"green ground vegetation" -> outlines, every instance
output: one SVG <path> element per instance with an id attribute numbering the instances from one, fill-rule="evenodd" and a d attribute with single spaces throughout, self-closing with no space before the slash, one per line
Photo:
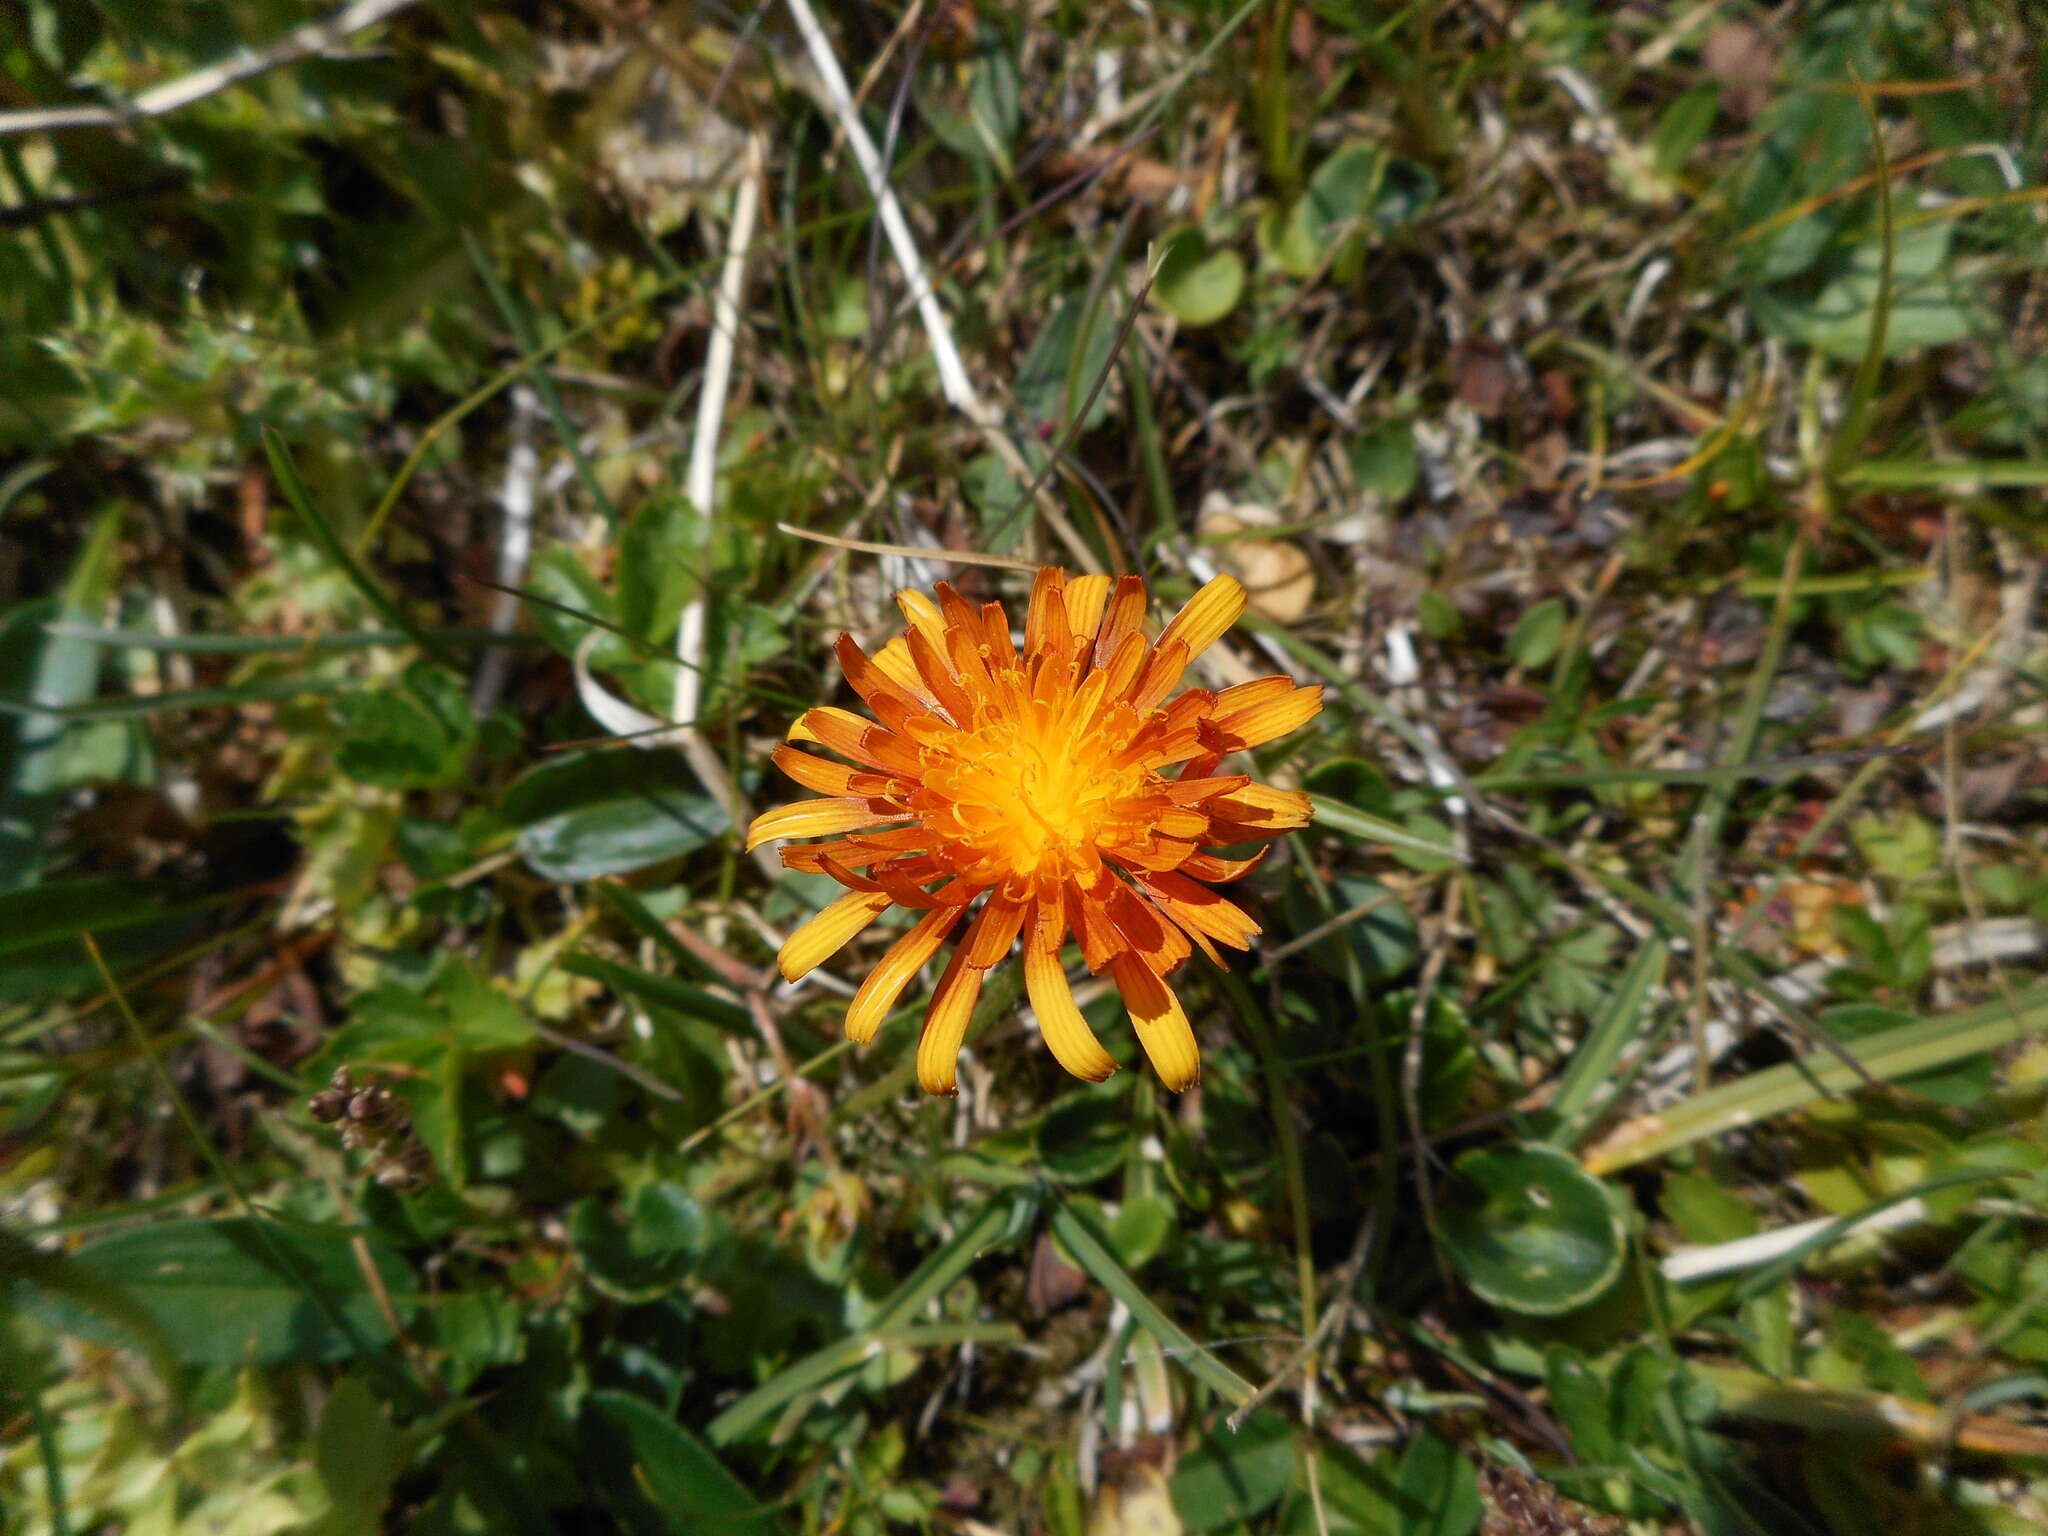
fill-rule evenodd
<path id="1" fill-rule="evenodd" d="M 2048 644 L 2041 623 L 2048 455 L 2048 68 L 2033 0 L 1339 0 L 838 4 L 691 5 L 680 0 L 358 3 L 320 38 L 307 0 L 0 0 L 0 1532 L 725 1532 L 1501 1536 L 1530 1531 L 2018 1535 L 2048 1528 Z M 884 637 L 891 590 L 943 578 L 1012 601 L 1044 561 L 1147 576 L 1162 616 L 1217 569 L 1254 588 L 1234 664 L 1329 685 L 1325 713 L 1255 765 L 1320 808 L 1243 886 L 1266 931 L 1250 957 L 1176 978 L 1205 1048 L 1200 1090 L 1175 1099 L 1138 1065 L 1093 1088 L 1059 1074 L 1006 981 L 982 1003 L 955 1101 L 917 1096 L 909 1007 L 863 1052 L 838 1039 L 842 1002 L 893 924 L 789 990 L 771 956 L 828 885 L 746 856 L 734 814 L 793 797 L 766 752 L 803 707 L 837 700 L 833 636 Z M 857 139 L 878 147 L 903 227 L 887 229 Z M 1135 1049 L 1101 986 L 1082 997 L 1117 1055 Z"/>

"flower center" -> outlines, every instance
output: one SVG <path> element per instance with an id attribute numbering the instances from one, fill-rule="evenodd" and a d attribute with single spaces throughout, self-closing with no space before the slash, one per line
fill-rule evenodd
<path id="1" fill-rule="evenodd" d="M 1058 729 L 1046 704 L 1034 701 L 1021 718 L 1007 714 L 986 715 L 973 726 L 927 748 L 921 789 L 911 800 L 933 842 L 932 852 L 957 873 L 980 879 L 1091 874 L 1100 866 L 1098 849 L 1121 831 L 1126 803 L 1141 792 L 1148 775 L 1142 768 L 1119 766 L 1113 760 L 1127 733 L 1099 727 L 1074 737 Z"/>

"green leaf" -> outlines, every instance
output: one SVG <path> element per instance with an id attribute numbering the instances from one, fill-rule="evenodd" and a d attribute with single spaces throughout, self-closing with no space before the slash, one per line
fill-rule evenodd
<path id="1" fill-rule="evenodd" d="M 1455 1162 L 1438 1228 L 1445 1249 L 1464 1281 L 1481 1297 L 1510 1311 L 1551 1316 L 1583 1305 L 1611 1284 L 1621 1270 L 1623 1247 L 1618 1223 L 1601 1184 L 1559 1149 L 1534 1142 L 1471 1150 Z"/>
<path id="2" fill-rule="evenodd" d="M 1279 1524 L 1280 1536 L 1388 1536 L 1396 1527 L 1399 1498 L 1394 1457 L 1383 1451 L 1366 1461 L 1340 1445 L 1326 1444 L 1315 1450 L 1319 1502 L 1299 1481 Z"/>
<path id="3" fill-rule="evenodd" d="M 693 574 L 705 564 L 703 521 L 679 494 L 656 494 L 639 503 L 621 534 L 617 561 L 618 619 L 622 627 L 652 644 L 663 644 L 672 638 L 683 606 L 697 578 Z"/>
<path id="4" fill-rule="evenodd" d="M 1705 1174 L 1680 1172 L 1666 1174 L 1660 1193 L 1661 1208 L 1687 1242 L 1697 1244 L 1727 1243 L 1755 1234 L 1760 1228 L 1760 1217 L 1748 1201 Z"/>
<path id="5" fill-rule="evenodd" d="M 391 1488 L 407 1461 L 405 1438 L 394 1426 L 385 1407 L 362 1379 L 351 1375 L 335 1385 L 321 1411 L 313 1442 L 314 1464 L 321 1481 L 335 1508 L 320 1525 L 322 1536 L 346 1530 L 374 1533 L 381 1528 L 377 1520 L 390 1496 Z"/>
<path id="6" fill-rule="evenodd" d="M 1615 1434 L 1607 1384 L 1577 1351 L 1562 1343 L 1553 1343 L 1545 1355 L 1545 1383 L 1549 1396 L 1549 1406 L 1571 1436 L 1573 1450 L 1580 1462 L 1608 1466 L 1621 1461 L 1621 1446 Z"/>
<path id="7" fill-rule="evenodd" d="M 1895 244 L 1894 290 L 1882 354 L 1888 358 L 1925 347 L 1945 345 L 1967 338 L 1989 323 L 1975 282 L 1965 275 L 1971 269 L 1950 255 L 1955 226 L 1951 220 L 1933 220 L 1898 231 Z M 1853 248 L 1844 270 L 1809 301 L 1793 300 L 1766 289 L 1751 295 L 1756 312 L 1768 329 L 1802 342 L 1841 362 L 1859 362 L 1868 348 L 1878 307 L 1882 244 L 1874 238 Z"/>
<path id="8" fill-rule="evenodd" d="M 1267 251 L 1288 274 L 1308 278 L 1328 261 L 1331 275 L 1340 281 L 1354 280 L 1362 264 L 1365 238 L 1369 230 L 1392 230 L 1413 221 L 1436 197 L 1438 188 L 1434 175 L 1417 163 L 1392 157 L 1381 145 L 1356 141 L 1339 148 L 1323 161 L 1284 218 L 1269 221 L 1262 235 Z"/>
<path id="9" fill-rule="evenodd" d="M 1426 1430 L 1409 1443 L 1401 1457 L 1397 1474 L 1399 1536 L 1467 1536 L 1477 1528 L 1483 1512 L 1476 1470 L 1469 1458 L 1448 1442 Z"/>
<path id="10" fill-rule="evenodd" d="M 776 1529 L 772 1511 L 755 1498 L 703 1442 L 645 1399 L 620 1391 L 596 1391 L 586 1399 L 581 1425 L 584 1454 L 596 1476 L 589 1478 L 615 1512 L 633 1531 L 695 1536 L 708 1532 L 771 1532 Z"/>
<path id="11" fill-rule="evenodd" d="M 151 885 L 107 876 L 59 881 L 19 891 L 0 891 L 0 1004 L 56 994 L 96 981 L 97 971 L 79 942 L 79 934 L 92 934 L 116 968 L 152 956 L 191 938 L 201 927 L 204 913 L 223 904 L 221 896 L 168 904 L 158 900 Z"/>
<path id="12" fill-rule="evenodd" d="M 0 617 L 0 693 L 51 709 L 85 705 L 98 690 L 101 651 L 90 642 L 47 636 L 42 627 L 49 620 L 88 622 L 97 618 L 114 581 L 121 518 L 112 510 L 97 518 L 57 600 L 19 604 Z M 0 723 L 0 892 L 34 885 L 44 866 L 43 843 L 58 805 L 57 791 L 64 787 L 53 758 L 69 727 L 57 715 L 35 714 Z"/>
<path id="13" fill-rule="evenodd" d="M 427 662 L 414 662 L 395 685 L 341 695 L 335 707 L 347 735 L 336 758 L 342 772 L 361 783 L 392 789 L 432 788 L 449 784 L 462 776 L 477 741 L 477 728 L 463 680 L 450 670 Z"/>
<path id="14" fill-rule="evenodd" d="M 1651 137 L 1650 147 L 1653 164 L 1660 175 L 1668 178 L 1679 172 L 1713 126 L 1718 113 L 1722 86 L 1720 81 L 1708 80 L 1677 97 L 1660 117 Z"/>
<path id="15" fill-rule="evenodd" d="M 594 630 L 604 637 L 594 645 L 591 660 L 595 667 L 633 654 L 615 641 L 604 626 L 619 623 L 612 598 L 568 545 L 550 543 L 533 561 L 524 590 L 532 595 L 526 606 L 537 630 L 558 654 L 571 657 Z"/>
<path id="16" fill-rule="evenodd" d="M 1133 1136 L 1129 1108 L 1121 1091 L 1080 1093 L 1064 1099 L 1051 1110 L 1039 1126 L 1036 1140 L 1040 1161 L 1049 1177 L 1070 1184 L 1088 1184 L 1116 1170 L 1123 1162 Z"/>
<path id="17" fill-rule="evenodd" d="M 0 1296 L 6 1296 L 22 1286 L 54 1302 L 61 1301 L 69 1316 L 90 1315 L 117 1331 L 119 1341 L 141 1347 L 163 1384 L 175 1394 L 182 1392 L 181 1358 L 157 1318 L 124 1289 L 101 1272 L 64 1253 L 42 1249 L 8 1231 L 0 1230 Z M 102 1338 L 107 1336 L 94 1331 L 90 1336 Z"/>
<path id="18" fill-rule="evenodd" d="M 1108 361 L 1117 328 L 1113 320 L 1098 309 L 1091 314 L 1084 295 L 1069 295 L 1058 300 L 1021 363 L 1014 390 L 1019 406 L 1034 420 L 1060 425 L 1069 424 L 1069 410 L 1076 409 Z M 1108 390 L 1096 399 L 1082 425 L 1092 429 L 1108 417 Z M 1070 375 L 1079 380 L 1079 392 L 1070 399 L 1068 389 Z"/>
<path id="19" fill-rule="evenodd" d="M 1193 327 L 1210 326 L 1228 315 L 1242 297 L 1246 276 L 1244 260 L 1234 249 L 1225 247 L 1211 251 L 1199 231 L 1184 228 L 1163 238 L 1154 271 L 1151 301 L 1185 325 Z"/>
<path id="20" fill-rule="evenodd" d="M 1304 934 L 1345 913 L 1356 913 L 1340 929 L 1314 942 L 1309 952 L 1332 973 L 1343 974 L 1355 962 L 1364 981 L 1381 983 L 1401 974 L 1414 960 L 1417 947 L 1416 920 L 1396 894 L 1378 882 L 1347 874 L 1332 882 L 1327 899 L 1334 910 L 1328 911 L 1299 883 L 1290 883 L 1284 895 L 1286 913 L 1294 931 Z"/>
<path id="21" fill-rule="evenodd" d="M 570 881 L 628 872 L 691 853 L 726 833 L 730 823 L 720 803 L 683 787 L 692 783 L 678 755 L 609 748 L 547 763 L 526 773 L 507 790 L 500 809 L 504 819 L 517 829 L 517 845 L 531 868 L 546 880 Z"/>
<path id="22" fill-rule="evenodd" d="M 178 1220 L 123 1230 L 85 1245 L 74 1256 L 77 1265 L 126 1291 L 154 1319 L 177 1358 L 189 1365 L 205 1367 L 338 1360 L 351 1356 L 353 1347 L 293 1271 L 298 1270 L 330 1298 L 359 1336 L 374 1348 L 388 1344 L 394 1338 L 382 1309 L 368 1289 L 350 1236 L 269 1222 L 261 1234 L 252 1219 Z M 372 1240 L 368 1249 L 384 1288 L 401 1317 L 417 1309 L 421 1297 L 409 1268 L 394 1254 Z M 60 1325 L 88 1337 L 123 1343 L 98 1317 L 61 1303 L 55 1309 Z M 274 1247 L 288 1255 L 281 1264 Z"/>
<path id="23" fill-rule="evenodd" d="M 1126 1269 L 1134 1272 L 1143 1268 L 1163 1247 L 1173 1228 L 1174 1210 L 1165 1200 L 1153 1195 L 1137 1194 L 1123 1199 L 1106 1233 L 1118 1259 Z"/>
<path id="24" fill-rule="evenodd" d="M 1507 643 L 1508 656 L 1518 666 L 1532 669 L 1542 667 L 1555 656 L 1563 637 L 1567 621 L 1566 609 L 1561 600 L 1553 598 L 1540 601 L 1518 621 Z"/>
<path id="25" fill-rule="evenodd" d="M 1193 1534 L 1225 1529 L 1258 1516 L 1278 1502 L 1287 1490 L 1293 1466 L 1295 1439 L 1293 1428 L 1282 1415 L 1265 1409 L 1252 1414 L 1235 1434 L 1221 1423 L 1210 1429 L 1180 1462 L 1169 1487 L 1183 1529 Z"/>
<path id="26" fill-rule="evenodd" d="M 628 1219 L 623 1225 L 597 1197 L 587 1197 L 572 1210 L 568 1230 L 576 1256 L 594 1285 L 614 1299 L 633 1304 L 653 1301 L 674 1291 L 702 1256 L 711 1236 L 707 1217 L 694 1200 L 678 1186 L 661 1181 L 643 1187 L 630 1203 Z"/>
<path id="27" fill-rule="evenodd" d="M 1412 427 L 1407 421 L 1385 421 L 1365 431 L 1352 441 L 1348 455 L 1353 476 L 1360 489 L 1391 503 L 1403 500 L 1412 492 L 1419 478 L 1420 465 Z"/>

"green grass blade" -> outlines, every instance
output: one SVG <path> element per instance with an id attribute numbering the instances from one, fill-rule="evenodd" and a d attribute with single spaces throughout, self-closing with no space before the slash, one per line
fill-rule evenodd
<path id="1" fill-rule="evenodd" d="M 561 957 L 562 970 L 603 983 L 614 991 L 662 1007 L 673 1009 L 730 1033 L 752 1036 L 753 1024 L 746 1009 L 677 978 L 648 971 L 581 953 L 571 953 Z"/>
<path id="2" fill-rule="evenodd" d="M 1948 462 L 1928 462 L 1880 458 L 1845 467 L 1837 477 L 1845 485 L 1874 489 L 1948 488 L 1963 491 L 1984 488 L 2035 488 L 2048 486 L 2048 461 L 2033 459 L 2003 459 Z"/>
<path id="3" fill-rule="evenodd" d="M 1842 1060 L 1816 1055 L 1766 1069 L 1692 1097 L 1667 1110 L 1626 1124 L 1583 1157 L 1588 1170 L 1600 1175 L 1648 1161 L 1669 1152 L 1802 1107 L 1824 1097 L 1862 1088 L 1864 1080 Z M 2009 1006 L 2004 1000 L 1866 1036 L 1857 1042 L 1856 1057 L 1864 1071 L 1879 1082 L 1891 1082 L 2048 1031 L 2048 986 L 2016 993 Z"/>
<path id="4" fill-rule="evenodd" d="M 127 719 L 194 710 L 330 695 L 344 691 L 342 682 L 304 678 L 291 678 L 226 687 L 194 689 L 151 695 L 134 695 L 96 699 L 82 703 L 58 706 L 41 705 L 30 701 L 0 695 L 0 716 L 51 719 L 66 722 Z"/>
<path id="5" fill-rule="evenodd" d="M 217 655 L 257 655 L 344 652 L 414 644 L 413 636 L 398 630 L 377 630 L 310 636 L 256 635 L 163 635 L 151 631 L 106 629 L 58 620 L 44 625 L 44 633 L 54 638 L 83 641 L 106 648 L 139 650 L 162 654 Z M 532 647 L 546 644 L 542 636 L 471 628 L 421 630 L 429 639 L 447 645 L 507 645 Z"/>
<path id="6" fill-rule="evenodd" d="M 1554 1122 L 1547 1139 L 1564 1146 L 1574 1145 L 1585 1133 L 1597 1104 L 1615 1085 L 1615 1069 L 1631 1042 L 1637 1038 L 1650 995 L 1664 980 L 1670 949 L 1669 941 L 1660 937 L 1639 947 L 1601 1012 L 1571 1057 L 1549 1110 Z"/>
<path id="7" fill-rule="evenodd" d="M 420 648 L 446 664 L 457 665 L 454 657 L 411 619 L 342 540 L 314 506 L 283 438 L 273 427 L 263 427 L 263 443 L 283 495 L 328 559 L 338 566 L 374 610 Z"/>
<path id="8" fill-rule="evenodd" d="M 962 1276 L 985 1251 L 1015 1233 L 1032 1200 L 1012 1192 L 994 1196 L 946 1243 L 939 1248 L 882 1303 L 867 1331 L 836 1342 L 781 1372 L 727 1408 L 706 1426 L 705 1437 L 714 1444 L 728 1444 L 792 1401 L 858 1367 L 889 1342 L 907 1345 L 964 1341 L 958 1328 L 912 1328 L 908 1321 Z M 1009 1325 L 997 1325 L 1007 1338 L 1016 1336 Z M 983 1330 L 990 1325 L 962 1325 Z"/>
<path id="9" fill-rule="evenodd" d="M 1233 1407 L 1247 1402 L 1255 1392 L 1253 1385 L 1225 1366 L 1167 1316 L 1114 1257 L 1108 1246 L 1072 1208 L 1062 1203 L 1051 1207 L 1050 1228 L 1081 1268 L 1128 1308 L 1135 1319 L 1159 1343 L 1160 1348 Z"/>
<path id="10" fill-rule="evenodd" d="M 1450 844 L 1419 836 L 1401 825 L 1362 811 L 1332 798 L 1311 793 L 1309 797 L 1313 806 L 1315 822 L 1345 835 L 1458 863 L 1470 862 Z"/>
<path id="11" fill-rule="evenodd" d="M 1857 99 L 1864 113 L 1871 140 L 1879 225 L 1879 270 L 1867 342 L 1851 384 L 1848 399 L 1828 452 L 1829 472 L 1836 474 L 1856 455 L 1867 432 L 1871 405 L 1882 374 L 1893 301 L 1895 257 L 1895 230 L 1891 188 L 1891 169 L 1884 141 L 1883 128 L 1872 94 L 1851 66 L 1850 72 Z"/>
<path id="12" fill-rule="evenodd" d="M 536 361 L 525 372 L 548 413 L 578 479 L 613 530 L 622 522 L 617 506 L 605 490 L 581 444 L 581 435 L 568 415 L 553 378 Z M 538 357 L 541 352 L 524 311 L 504 284 L 472 231 L 462 230 L 463 245 L 478 276 L 521 351 L 527 357 Z"/>

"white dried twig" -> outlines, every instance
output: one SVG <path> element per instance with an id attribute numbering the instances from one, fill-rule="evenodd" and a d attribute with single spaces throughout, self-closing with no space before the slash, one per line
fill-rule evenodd
<path id="1" fill-rule="evenodd" d="M 412 6 L 417 0 L 359 0 L 331 17 L 302 24 L 265 48 L 244 52 L 145 91 L 125 104 L 42 108 L 0 113 L 0 137 L 91 128 L 114 128 L 167 115 L 279 66 L 322 52 L 351 35 Z"/>
<path id="2" fill-rule="evenodd" d="M 1679 1247 L 1665 1257 L 1659 1266 L 1666 1279 L 1678 1284 L 1757 1268 L 1781 1258 L 1832 1225 L 1837 1218 L 1822 1217 L 1719 1244 Z M 1879 1210 L 1842 1228 L 1838 1241 L 1869 1232 L 1893 1231 L 1931 1221 L 1932 1214 L 1924 1199 L 1913 1198 Z"/>
<path id="3" fill-rule="evenodd" d="M 785 0 L 820 79 L 825 98 L 869 186 L 886 237 L 909 286 L 911 297 L 932 349 L 942 391 L 948 403 L 981 429 L 991 448 L 1020 483 L 1037 486 L 1036 501 L 1046 521 L 1083 571 L 1099 571 L 1099 563 L 1002 427 L 999 413 L 982 399 L 972 383 L 900 203 L 888 181 L 885 163 L 859 116 L 846 76 L 808 0 Z"/>
<path id="4" fill-rule="evenodd" d="M 878 150 L 861 121 L 844 72 L 808 1 L 787 0 L 787 7 L 818 73 L 828 102 L 872 192 L 884 232 L 903 271 L 920 318 L 930 341 L 946 401 L 979 425 L 992 425 L 989 413 L 970 380 L 900 204 L 890 185 Z"/>
<path id="5" fill-rule="evenodd" d="M 757 224 L 766 149 L 759 134 L 747 138 L 719 286 L 716 293 L 685 492 L 704 524 L 705 558 L 699 581 L 679 619 L 676 644 L 677 672 L 672 705 L 673 731 L 646 739 L 645 746 L 677 745 L 702 783 L 726 809 L 736 830 L 742 833 L 751 820 L 750 807 L 715 752 L 698 731 L 696 722 L 702 699 L 706 605 L 704 577 L 708 571 L 714 534 L 717 454 L 722 420 L 730 384 L 747 260 Z M 766 848 L 755 850 L 755 862 L 771 880 L 781 877 L 781 864 Z"/>
<path id="6" fill-rule="evenodd" d="M 521 602 L 518 592 L 531 554 L 539 459 L 534 443 L 534 428 L 541 409 L 533 387 L 523 383 L 513 386 L 511 438 L 499 500 L 504 522 L 495 573 L 499 589 L 494 593 L 487 628 L 500 633 L 510 633 L 518 621 Z M 473 715 L 480 720 L 489 716 L 500 699 L 509 673 L 510 653 L 504 646 L 486 648 L 473 683 L 471 700 Z"/>

